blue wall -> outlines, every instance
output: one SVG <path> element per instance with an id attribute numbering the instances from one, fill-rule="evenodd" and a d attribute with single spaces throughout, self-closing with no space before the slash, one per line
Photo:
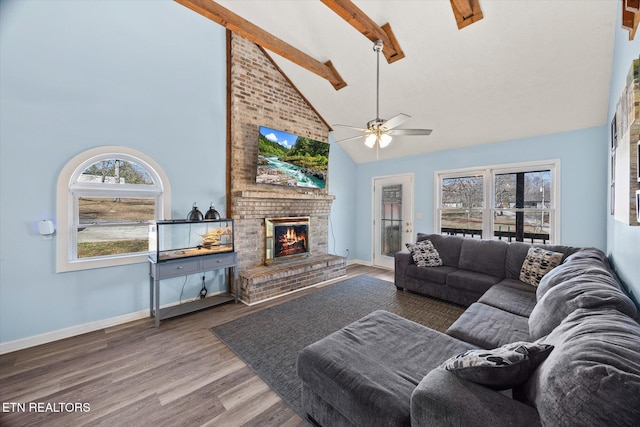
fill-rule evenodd
<path id="1" fill-rule="evenodd" d="M 636 302 L 640 303 L 640 226 L 630 226 L 615 220 L 612 216 L 607 216 L 607 249 L 609 257 L 618 275 L 634 298 Z M 620 14 L 618 14 L 618 21 L 616 25 L 616 33 L 609 102 L 608 123 L 612 120 L 620 94 L 626 82 L 626 78 L 633 59 L 637 59 L 640 54 L 640 34 L 636 34 L 634 42 L 628 40 L 629 32 L 621 29 L 620 20 Z M 608 139 L 604 143 L 608 152 Z"/>
<path id="2" fill-rule="evenodd" d="M 195 200 L 205 209 L 212 200 L 224 214 L 226 183 L 225 149 L 226 133 L 226 46 L 224 29 L 173 1 L 151 2 L 2 1 L 0 20 L 0 124 L 0 343 L 149 309 L 148 267 L 146 263 L 127 266 L 58 274 L 54 272 L 55 240 L 43 240 L 36 231 L 40 219 L 55 219 L 57 177 L 64 165 L 77 154 L 94 146 L 123 145 L 142 151 L 160 164 L 169 177 L 173 193 L 172 217 L 184 218 Z M 195 296 L 201 284 L 193 276 L 185 286 L 185 295 Z M 174 301 L 179 297 L 180 286 L 170 286 L 162 302 Z"/>
<path id="3" fill-rule="evenodd" d="M 224 29 L 173 1 L 136 2 L 2 1 L 0 5 L 0 297 L 0 344 L 146 310 L 149 303 L 147 264 L 55 274 L 55 240 L 42 240 L 36 230 L 38 220 L 55 217 L 55 184 L 60 171 L 73 156 L 94 146 L 124 145 L 146 153 L 162 166 L 172 182 L 172 217 L 183 218 L 195 200 L 205 209 L 211 200 L 224 215 L 225 197 L 226 50 Z M 550 159 L 561 159 L 561 242 L 569 245 L 607 247 L 623 280 L 638 292 L 640 227 L 625 227 L 607 216 L 608 128 L 602 127 L 368 164 L 356 165 L 338 144 L 331 143 L 329 193 L 336 196 L 330 217 L 329 252 L 344 256 L 349 249 L 349 259 L 371 260 L 371 177 L 412 172 L 415 178 L 415 212 L 423 213 L 423 219 L 415 222 L 415 232 L 433 231 L 433 177 L 436 170 Z M 619 30 L 611 93 L 618 94 L 617 79 L 622 79 L 632 56 L 640 51 L 635 41 L 630 49 L 620 38 L 628 34 Z M 181 286 L 169 286 L 162 302 L 176 301 Z M 199 280 L 191 278 L 184 291 L 193 296 L 200 287 Z"/>
<path id="4" fill-rule="evenodd" d="M 593 246 L 604 250 L 606 245 L 605 225 L 606 221 L 607 167 L 607 153 L 602 141 L 609 137 L 606 127 L 588 129 L 512 141 L 489 144 L 462 149 L 438 152 L 417 156 L 361 165 L 358 169 L 357 208 L 356 238 L 358 245 L 357 258 L 371 261 L 371 186 L 373 177 L 413 172 L 414 176 L 414 192 L 415 214 L 422 213 L 423 219 L 414 221 L 414 232 L 434 232 L 434 172 L 442 170 L 543 160 L 560 159 L 560 213 L 560 243 L 572 246 Z"/>
<path id="5" fill-rule="evenodd" d="M 354 226 L 357 222 L 357 218 L 354 214 L 357 210 L 356 190 L 357 182 L 357 165 L 351 158 L 330 135 L 329 140 L 331 144 L 330 152 L 328 177 L 329 193 L 335 196 L 329 219 L 329 239 L 328 252 L 333 254 L 347 257 L 348 261 L 353 260 L 356 252 L 356 231 Z"/>

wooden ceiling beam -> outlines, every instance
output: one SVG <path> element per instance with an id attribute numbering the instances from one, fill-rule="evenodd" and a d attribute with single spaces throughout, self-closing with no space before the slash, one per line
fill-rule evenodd
<path id="1" fill-rule="evenodd" d="M 173 0 L 178 3 L 215 22 L 223 26 L 229 30 L 286 59 L 329 81 L 337 91 L 347 85 L 330 61 L 323 63 L 306 54 L 238 15 L 211 0 Z"/>
<path id="2" fill-rule="evenodd" d="M 484 18 L 479 4 L 479 0 L 450 0 L 456 22 L 459 29 L 461 29 Z"/>
<path id="3" fill-rule="evenodd" d="M 383 53 L 388 63 L 392 63 L 405 57 L 405 56 L 397 41 L 389 23 L 380 26 L 367 15 L 350 0 L 320 0 L 324 4 L 371 41 L 375 42 L 380 39 L 383 43 Z"/>
<path id="4" fill-rule="evenodd" d="M 622 28 L 629 31 L 629 40 L 633 40 L 639 25 L 640 19 L 640 1 L 636 0 L 621 0 L 622 8 Z"/>
<path id="5" fill-rule="evenodd" d="M 640 0 L 624 0 L 624 6 L 627 11 L 636 12 L 640 11 Z"/>

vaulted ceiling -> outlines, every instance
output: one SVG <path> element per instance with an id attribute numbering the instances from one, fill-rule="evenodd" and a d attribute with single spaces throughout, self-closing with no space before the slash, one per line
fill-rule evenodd
<path id="1" fill-rule="evenodd" d="M 388 52 L 404 56 L 380 60 L 380 116 L 384 119 L 402 112 L 411 116 L 400 128 L 433 128 L 431 136 L 395 136 L 390 146 L 380 151 L 379 159 L 394 158 L 606 125 L 616 19 L 624 7 L 619 0 L 586 1 L 530 0 L 376 0 L 356 1 L 242 0 L 175 0 L 240 34 L 252 25 L 264 32 L 273 60 L 329 124 L 347 124 L 362 128 L 376 116 L 376 59 L 372 40 L 381 35 L 375 31 L 390 29 L 382 35 L 391 35 Z M 342 143 L 342 148 L 358 163 L 376 161 L 376 152 L 365 147 L 361 138 Z M 232 13 L 222 18 L 208 15 L 197 8 L 209 7 L 211 3 Z M 357 131 L 334 127 L 332 133 L 336 141 L 358 135 Z M 632 13 L 630 34 L 634 34 L 639 13 Z M 317 70 L 303 66 L 309 60 Z"/>

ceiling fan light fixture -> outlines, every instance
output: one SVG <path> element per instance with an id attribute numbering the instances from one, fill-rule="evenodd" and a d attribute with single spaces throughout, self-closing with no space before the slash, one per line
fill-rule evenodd
<path id="1" fill-rule="evenodd" d="M 384 148 L 388 146 L 391 142 L 392 140 L 392 136 L 388 134 L 385 133 L 381 135 L 379 141 L 380 148 Z"/>
<path id="2" fill-rule="evenodd" d="M 398 129 L 397 127 L 411 117 L 408 114 L 400 113 L 386 120 L 381 119 L 379 112 L 380 88 L 380 53 L 383 48 L 383 44 L 381 40 L 377 40 L 374 44 L 374 50 L 376 53 L 376 118 L 368 122 L 365 129 L 344 125 L 334 125 L 358 130 L 365 133 L 360 136 L 352 137 L 338 141 L 339 143 L 359 138 L 364 137 L 365 146 L 371 149 L 376 148 L 376 151 L 389 146 L 392 141 L 392 135 L 429 135 L 432 131 L 429 129 Z"/>
<path id="3" fill-rule="evenodd" d="M 376 135 L 372 133 L 373 134 L 370 134 L 366 137 L 364 142 L 365 144 L 368 148 L 372 148 L 375 146 L 376 140 L 377 139 Z"/>

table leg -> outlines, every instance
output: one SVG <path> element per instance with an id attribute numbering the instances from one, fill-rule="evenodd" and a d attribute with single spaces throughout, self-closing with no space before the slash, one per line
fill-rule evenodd
<path id="1" fill-rule="evenodd" d="M 159 328 L 160 322 L 160 309 L 159 304 L 160 306 L 159 290 L 160 280 L 156 278 L 154 281 L 155 293 L 154 292 L 155 304 L 155 326 Z"/>

